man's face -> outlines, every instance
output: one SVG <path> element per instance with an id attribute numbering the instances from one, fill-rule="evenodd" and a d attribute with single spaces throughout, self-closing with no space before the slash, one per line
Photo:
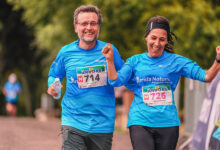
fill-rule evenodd
<path id="1" fill-rule="evenodd" d="M 99 34 L 100 26 L 98 23 L 98 17 L 96 13 L 92 12 L 82 12 L 78 14 L 77 24 L 74 24 L 75 30 L 76 34 L 77 33 L 80 40 L 81 44 L 90 44 L 94 42 L 96 42 L 97 39 Z"/>

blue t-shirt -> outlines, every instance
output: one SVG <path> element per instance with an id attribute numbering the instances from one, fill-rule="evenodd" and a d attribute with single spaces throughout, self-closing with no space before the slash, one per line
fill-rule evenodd
<path id="1" fill-rule="evenodd" d="M 4 90 L 6 91 L 6 101 L 9 102 L 13 103 L 17 103 L 18 99 L 18 95 L 20 92 L 21 91 L 21 87 L 19 83 L 17 82 L 13 84 L 8 81 L 9 82 L 6 82 L 4 86 Z"/>
<path id="2" fill-rule="evenodd" d="M 103 48 L 107 43 L 97 40 L 96 46 L 94 48 L 85 50 L 78 46 L 79 40 L 63 47 L 59 52 L 49 71 L 48 86 L 50 86 L 54 81 L 54 79 L 58 77 L 62 81 L 65 76 L 66 78 L 66 90 L 62 100 L 62 125 L 70 126 L 78 129 L 84 131 L 91 133 L 110 133 L 114 131 L 115 111 L 115 103 L 114 90 L 112 86 L 108 84 L 107 78 L 106 59 L 101 52 Z M 123 66 L 124 62 L 121 58 L 117 49 L 112 45 L 114 54 L 114 61 L 117 71 Z M 100 84 L 97 87 L 96 81 Z"/>
<path id="3" fill-rule="evenodd" d="M 205 76 L 206 72 L 202 69 L 194 62 L 189 59 L 179 55 L 170 53 L 164 51 L 161 57 L 150 57 L 145 53 L 133 56 L 127 60 L 127 61 L 118 73 L 118 78 L 113 81 L 109 80 L 109 83 L 114 86 L 120 86 L 124 84 L 132 91 L 135 95 L 134 99 L 130 107 L 129 114 L 128 127 L 132 125 L 139 125 L 151 127 L 164 127 L 179 126 L 180 122 L 174 100 L 174 96 L 173 93 L 178 83 L 180 76 L 202 81 L 205 82 Z"/>

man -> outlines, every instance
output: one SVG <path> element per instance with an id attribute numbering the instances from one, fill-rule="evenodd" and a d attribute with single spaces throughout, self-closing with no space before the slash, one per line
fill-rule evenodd
<path id="1" fill-rule="evenodd" d="M 85 149 L 92 150 L 111 150 L 112 138 L 114 129 L 115 111 L 115 106 L 114 89 L 108 84 L 107 79 L 106 59 L 101 52 L 103 48 L 107 43 L 97 40 L 102 22 L 102 17 L 100 11 L 97 7 L 90 5 L 87 6 L 81 6 L 76 9 L 74 13 L 74 27 L 79 39 L 70 44 L 63 47 L 59 52 L 49 71 L 48 86 L 48 94 L 56 97 L 58 93 L 55 91 L 53 83 L 55 78 L 60 78 L 61 82 L 65 76 L 66 78 L 66 90 L 62 102 L 62 124 L 61 128 L 62 132 L 62 149 L 65 150 Z M 114 52 L 114 60 L 117 71 L 121 68 L 124 63 L 119 54 L 116 48 L 112 45 Z"/>
<path id="2" fill-rule="evenodd" d="M 3 93 L 5 97 L 6 101 L 6 110 L 7 114 L 11 116 L 11 117 L 15 117 L 17 112 L 17 108 L 18 96 L 22 89 L 21 86 L 17 80 L 16 74 L 12 73 L 11 73 L 8 78 L 8 82 L 6 82 L 3 89 Z"/>

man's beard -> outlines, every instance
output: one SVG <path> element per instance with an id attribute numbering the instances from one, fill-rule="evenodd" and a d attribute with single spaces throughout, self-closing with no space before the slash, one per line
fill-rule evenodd
<path id="1" fill-rule="evenodd" d="M 85 38 L 81 38 L 82 41 L 86 43 L 90 44 L 97 40 L 99 35 L 99 30 L 97 34 L 92 40 L 86 40 Z M 80 37 L 79 34 L 78 37 Z"/>

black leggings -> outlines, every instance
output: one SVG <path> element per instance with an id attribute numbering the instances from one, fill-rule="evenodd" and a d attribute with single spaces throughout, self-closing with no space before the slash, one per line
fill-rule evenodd
<path id="1" fill-rule="evenodd" d="M 175 150 L 177 143 L 179 135 L 179 128 L 178 126 L 172 127 L 158 127 L 156 128 L 152 127 L 148 127 L 144 126 L 134 125 L 135 126 L 130 126 L 129 131 L 130 129 L 130 135 L 132 146 L 133 146 L 133 150 Z"/>

